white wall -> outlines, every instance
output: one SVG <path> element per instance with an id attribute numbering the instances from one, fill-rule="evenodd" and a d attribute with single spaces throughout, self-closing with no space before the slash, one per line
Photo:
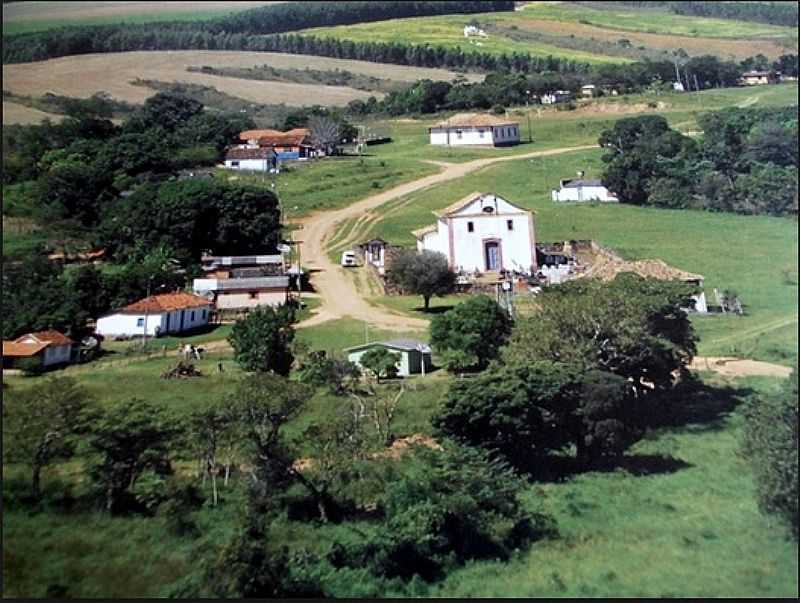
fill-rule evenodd
<path id="1" fill-rule="evenodd" d="M 583 187 L 568 187 L 557 190 L 553 190 L 551 196 L 553 201 L 563 202 L 566 201 L 617 201 L 618 199 L 609 192 L 605 186 L 585 186 Z"/>
<path id="2" fill-rule="evenodd" d="M 495 127 L 488 126 L 484 127 L 441 128 L 430 128 L 430 143 L 437 145 L 447 145 L 454 146 L 510 144 L 519 141 L 519 125 Z M 460 138 L 458 132 L 462 132 Z"/>
<path id="3" fill-rule="evenodd" d="M 518 143 L 520 139 L 519 125 L 514 125 L 510 126 L 493 127 L 493 139 L 495 145 L 504 144 L 509 144 Z"/>
<path id="4" fill-rule="evenodd" d="M 267 171 L 269 168 L 269 163 L 267 159 L 247 159 L 235 160 L 225 159 L 225 167 L 231 169 L 240 170 Z M 238 162 L 238 166 L 232 165 L 236 162 Z"/>
<path id="5" fill-rule="evenodd" d="M 485 247 L 486 239 L 499 239 L 501 267 L 510 270 L 529 271 L 534 263 L 534 243 L 527 214 L 513 214 L 459 216 L 452 218 L 453 239 L 454 245 L 452 262 L 454 269 L 459 270 L 486 272 Z M 473 223 L 473 232 L 469 232 L 469 222 Z M 512 221 L 513 229 L 508 229 L 508 221 Z"/>
<path id="6" fill-rule="evenodd" d="M 146 336 L 154 336 L 190 330 L 208 324 L 210 316 L 210 303 L 209 305 L 182 310 L 177 310 L 166 313 L 158 313 L 148 314 L 146 318 Z M 119 335 L 145 335 L 145 313 L 133 314 L 117 313 L 97 319 L 96 332 L 102 335 L 110 336 Z M 181 327 L 181 313 L 183 313 L 183 324 Z M 169 316 L 169 329 L 167 325 L 167 313 Z"/>
<path id="7" fill-rule="evenodd" d="M 219 292 L 216 301 L 216 307 L 219 309 L 238 309 L 251 308 L 264 305 L 277 306 L 285 303 L 287 295 L 286 289 L 276 290 L 258 291 L 255 298 L 251 297 L 249 292 Z"/>

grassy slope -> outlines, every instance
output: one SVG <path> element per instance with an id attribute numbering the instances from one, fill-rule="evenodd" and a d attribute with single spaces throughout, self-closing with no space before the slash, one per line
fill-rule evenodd
<path id="1" fill-rule="evenodd" d="M 493 13 L 483 13 L 474 15 L 454 15 L 430 17 L 421 17 L 362 24 L 303 29 L 301 33 L 321 37 L 341 38 L 358 42 L 395 42 L 460 48 L 465 51 L 496 53 L 528 52 L 540 56 L 553 55 L 577 61 L 597 64 L 613 62 L 620 63 L 631 62 L 625 58 L 605 56 L 581 51 L 562 48 L 545 43 L 516 41 L 507 36 L 490 35 L 486 38 L 464 38 L 463 27 L 472 18 L 477 19 L 481 22 L 492 22 L 495 18 Z"/>

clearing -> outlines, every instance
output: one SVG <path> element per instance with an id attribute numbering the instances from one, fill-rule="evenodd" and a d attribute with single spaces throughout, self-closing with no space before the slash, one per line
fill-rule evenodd
<path id="1" fill-rule="evenodd" d="M 2 123 L 7 125 L 12 124 L 30 125 L 39 123 L 45 119 L 49 119 L 53 122 L 56 123 L 62 120 L 64 116 L 45 112 L 16 103 L 10 102 L 4 100 L 2 104 Z"/>

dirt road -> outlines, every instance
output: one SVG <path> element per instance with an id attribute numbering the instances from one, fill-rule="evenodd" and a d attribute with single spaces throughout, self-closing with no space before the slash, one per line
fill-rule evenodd
<path id="1" fill-rule="evenodd" d="M 312 283 L 322 300 L 322 304 L 309 319 L 300 323 L 299 327 L 311 326 L 348 316 L 367 322 L 380 329 L 395 331 L 413 331 L 427 328 L 428 320 L 410 317 L 371 305 L 362 297 L 344 268 L 331 262 L 327 255 L 328 243 L 336 233 L 338 226 L 348 219 L 359 219 L 359 224 L 343 239 L 337 241 L 337 245 L 357 242 L 364 231 L 382 216 L 374 211 L 390 201 L 435 185 L 460 178 L 476 171 L 501 162 L 566 153 L 596 148 L 595 144 L 542 151 L 537 151 L 519 155 L 483 159 L 457 164 L 445 164 L 439 173 L 406 183 L 338 210 L 317 213 L 299 221 L 302 228 L 294 232 L 294 239 L 302 242 L 303 265 L 314 271 L 311 277 Z"/>
<path id="2" fill-rule="evenodd" d="M 724 376 L 734 377 L 749 376 L 756 376 L 787 377 L 791 374 L 792 368 L 772 363 L 732 357 L 695 357 L 689 367 L 694 370 L 712 370 Z"/>

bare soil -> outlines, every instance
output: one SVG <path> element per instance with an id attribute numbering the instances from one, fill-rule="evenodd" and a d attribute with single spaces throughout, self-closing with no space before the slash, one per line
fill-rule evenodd
<path id="1" fill-rule="evenodd" d="M 766 376 L 786 378 L 791 374 L 792 369 L 785 366 L 766 362 L 730 357 L 695 357 L 689 367 L 694 370 L 711 370 L 728 377 L 754 376 Z"/>
<path id="2" fill-rule="evenodd" d="M 53 114 L 45 112 L 16 103 L 3 101 L 2 106 L 2 123 L 5 125 L 17 124 L 26 125 L 38 124 L 45 119 L 50 119 L 53 123 L 57 123 L 64 119 L 62 115 Z"/>

